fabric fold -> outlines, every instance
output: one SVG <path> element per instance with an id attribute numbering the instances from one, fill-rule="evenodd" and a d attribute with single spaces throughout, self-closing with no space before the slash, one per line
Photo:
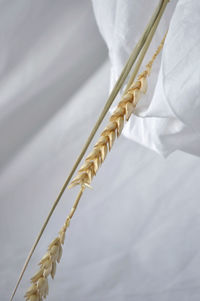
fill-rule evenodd
<path id="1" fill-rule="evenodd" d="M 151 149 L 164 156 L 167 156 L 175 150 L 181 150 L 195 155 L 200 156 L 200 118 L 199 120 L 200 110 L 199 94 L 200 86 L 200 55 L 200 37 L 198 33 L 200 26 L 200 2 L 196 0 L 192 1 L 182 0 L 177 1 L 170 1 L 156 33 L 141 69 L 142 70 L 156 49 L 167 29 L 169 28 L 162 55 L 153 65 L 153 71 L 150 77 L 147 94 L 140 102 L 137 107 L 135 112 L 136 116 L 132 116 L 124 129 L 123 133 L 126 137 Z M 111 89 L 118 77 L 132 49 L 142 33 L 158 2 L 156 1 L 139 1 L 141 2 L 126 0 L 110 1 L 109 3 L 104 0 L 101 6 L 98 0 L 92 0 L 97 21 L 100 31 L 108 46 L 111 65 Z M 102 18 L 103 12 L 106 17 Z"/>

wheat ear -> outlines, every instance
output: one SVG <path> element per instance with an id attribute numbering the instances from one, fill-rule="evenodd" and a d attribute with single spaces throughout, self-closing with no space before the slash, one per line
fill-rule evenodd
<path id="1" fill-rule="evenodd" d="M 152 58 L 146 66 L 146 69 L 138 76 L 137 81 L 133 83 L 122 98 L 114 112 L 111 116 L 108 124 L 104 130 L 101 134 L 97 142 L 94 146 L 92 152 L 87 156 L 83 165 L 79 170 L 77 176 L 73 180 L 69 186 L 69 188 L 74 186 L 79 185 L 86 187 L 91 187 L 90 185 L 93 178 L 96 174 L 99 168 L 105 159 L 109 149 L 110 151 L 116 138 L 120 136 L 121 133 L 124 126 L 124 120 L 128 121 L 136 106 L 142 94 L 146 93 L 147 87 L 147 77 L 150 73 L 153 63 L 163 46 L 165 40 L 166 34 L 154 54 Z"/>
<path id="2" fill-rule="evenodd" d="M 42 301 L 48 294 L 48 276 L 50 276 L 54 279 L 57 263 L 59 263 L 61 259 L 62 253 L 62 245 L 64 244 L 66 231 L 70 224 L 71 219 L 73 216 L 77 207 L 84 190 L 84 187 L 81 187 L 78 195 L 71 209 L 70 213 L 67 217 L 65 222 L 63 226 L 59 232 L 59 234 L 50 244 L 46 253 L 40 261 L 39 264 L 40 267 L 38 271 L 31 279 L 32 284 L 24 296 L 27 301 Z"/>
<path id="3" fill-rule="evenodd" d="M 59 234 L 50 244 L 46 253 L 39 263 L 40 268 L 36 274 L 31 279 L 32 284 L 25 294 L 26 301 L 42 301 L 48 294 L 48 277 L 50 274 L 53 280 L 56 272 L 56 266 L 60 261 L 62 254 L 62 246 L 64 243 L 66 231 L 74 214 L 85 188 L 90 186 L 92 179 L 105 159 L 109 149 L 110 152 L 116 137 L 119 137 L 122 131 L 124 124 L 124 120 L 128 121 L 136 106 L 140 98 L 142 93 L 146 93 L 147 87 L 147 77 L 150 73 L 153 63 L 163 46 L 166 34 L 161 43 L 154 54 L 152 58 L 146 66 L 146 70 L 138 76 L 137 81 L 133 83 L 122 98 L 114 112 L 110 117 L 108 125 L 101 134 L 91 153 L 86 157 L 84 165 L 80 168 L 76 177 L 71 183 L 70 187 L 80 185 L 80 190 L 72 208 L 63 226 L 59 232 Z"/>

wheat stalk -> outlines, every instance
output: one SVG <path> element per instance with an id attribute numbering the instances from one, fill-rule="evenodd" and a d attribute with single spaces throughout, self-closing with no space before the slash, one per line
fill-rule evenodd
<path id="1" fill-rule="evenodd" d="M 90 186 L 92 179 L 105 159 L 108 151 L 110 151 L 116 138 L 120 136 L 124 125 L 124 120 L 128 121 L 136 106 L 142 94 L 146 93 L 147 89 L 147 76 L 149 76 L 153 63 L 163 46 L 166 35 L 165 35 L 159 46 L 154 54 L 152 58 L 146 66 L 146 69 L 138 76 L 137 81 L 133 83 L 122 98 L 117 107 L 111 116 L 108 124 L 100 136 L 91 153 L 86 157 L 85 162 L 79 170 L 77 175 L 71 183 L 69 187 L 80 185 L 80 190 L 77 197 L 65 222 L 58 235 L 50 244 L 46 253 L 39 263 L 40 268 L 36 274 L 31 279 L 31 285 L 25 295 L 26 301 L 42 301 L 48 294 L 49 287 L 48 286 L 48 278 L 51 274 L 52 280 L 55 276 L 57 263 L 59 263 L 62 255 L 62 245 L 64 244 L 66 231 L 75 212 L 85 188 Z"/>

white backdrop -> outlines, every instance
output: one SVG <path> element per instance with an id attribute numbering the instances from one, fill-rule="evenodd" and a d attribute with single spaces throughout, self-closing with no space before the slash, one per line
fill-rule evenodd
<path id="1" fill-rule="evenodd" d="M 1 235 L 0 286 L 1 300 L 8 300 L 29 250 L 55 198 L 82 146 L 108 94 L 110 73 L 110 66 L 107 60 L 106 48 L 97 30 L 90 1 L 44 1 L 40 2 L 26 1 L 15 2 L 6 0 L 0 2 L 0 39 L 1 43 L 0 60 L 1 64 L 0 77 L 0 127 L 1 139 L 0 154 L 1 162 L 0 185 L 0 213 Z M 175 152 L 166 159 L 130 140 L 120 137 L 98 174 L 93 183 L 94 190 L 86 192 L 71 223 L 67 236 L 62 259 L 58 267 L 55 280 L 50 282 L 50 292 L 47 300 L 57 300 L 82 301 L 86 300 L 107 301 L 195 301 L 200 299 L 200 243 L 199 236 L 200 222 L 199 195 L 199 181 L 200 163 L 199 158 L 179 151 Z M 15 299 L 21 300 L 29 283 L 29 279 L 37 269 L 37 263 L 44 254 L 48 244 L 56 235 L 69 211 L 77 192 L 76 188 L 71 191 L 66 191 L 37 249 L 25 274 Z"/>

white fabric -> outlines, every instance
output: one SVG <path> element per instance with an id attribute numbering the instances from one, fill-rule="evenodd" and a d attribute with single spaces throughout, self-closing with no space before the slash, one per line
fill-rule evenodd
<path id="1" fill-rule="evenodd" d="M 123 132 L 125 136 L 143 145 L 156 151 L 165 156 L 178 149 L 200 156 L 200 101 L 199 97 L 200 93 L 200 37 L 199 33 L 200 23 L 200 1 L 196 0 L 192 1 L 183 0 L 179 0 L 175 10 L 176 1 L 172 0 L 168 5 L 165 13 L 162 19 L 142 68 L 143 68 L 158 46 L 168 27 L 169 30 L 163 51 L 161 63 L 159 59 L 155 62 L 149 83 L 148 95 L 142 99 L 136 110 L 136 117 L 132 116 L 129 122 L 125 127 Z M 110 59 L 112 67 L 111 72 L 111 88 L 114 85 L 133 47 L 136 43 L 143 31 L 158 1 L 153 1 L 113 0 L 109 1 L 93 0 L 95 13 L 100 30 L 108 46 Z M 173 15 L 171 20 L 172 11 Z"/>
<path id="2" fill-rule="evenodd" d="M 0 117 L 0 201 L 0 301 L 9 300 L 10 295 L 31 246 L 48 212 L 89 133 L 108 95 L 109 72 L 110 68 L 104 43 L 101 39 L 96 26 L 90 1 L 59 0 L 21 1 L 6 0 L 0 2 L 0 33 L 1 49 L 0 100 L 1 104 Z M 200 221 L 199 196 L 200 190 L 199 183 L 200 163 L 199 158 L 180 152 L 173 153 L 169 158 L 165 159 L 139 145 L 121 136 L 106 159 L 93 183 L 93 190 L 87 190 L 78 207 L 67 233 L 61 262 L 57 267 L 55 279 L 49 281 L 49 292 L 48 301 L 174 301 L 200 301 L 200 241 L 199 237 Z M 32 259 L 14 300 L 21 301 L 25 291 L 29 285 L 29 279 L 38 268 L 37 263 L 45 253 L 49 243 L 57 234 L 71 208 L 78 189 L 67 190 L 60 202 Z"/>

